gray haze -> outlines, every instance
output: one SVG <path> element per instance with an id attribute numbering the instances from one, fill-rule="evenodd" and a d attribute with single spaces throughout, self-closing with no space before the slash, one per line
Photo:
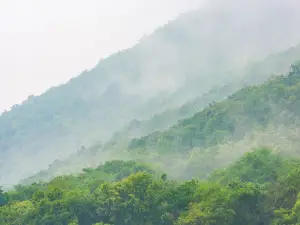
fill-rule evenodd
<path id="1" fill-rule="evenodd" d="M 32 94 L 40 94 L 52 86 L 65 82 L 85 69 L 93 67 L 100 59 L 116 51 L 132 46 L 144 35 L 152 32 L 154 28 L 167 22 L 175 17 L 180 13 L 193 9 L 199 5 L 200 0 L 154 0 L 150 1 L 145 0 L 39 0 L 0 0 L 0 7 L 0 97 L 0 113 L 14 104 L 20 103 Z"/>
<path id="2" fill-rule="evenodd" d="M 161 112 L 169 108 L 179 106 L 194 97 L 200 96 L 215 86 L 223 84 L 237 78 L 238 71 L 251 62 L 263 59 L 269 55 L 300 44 L 300 32 L 296 29 L 300 22 L 299 5 L 297 1 L 280 1 L 267 0 L 263 2 L 257 0 L 242 1 L 238 0 L 220 1 L 207 1 L 198 11 L 184 15 L 155 31 L 153 35 L 144 37 L 137 45 L 122 52 L 117 52 L 117 49 L 131 46 L 142 32 L 138 32 L 140 28 L 133 29 L 136 36 L 122 46 L 118 41 L 110 42 L 112 37 L 119 41 L 132 31 L 124 25 L 115 21 L 115 25 L 120 27 L 119 33 L 109 33 L 106 40 L 98 42 L 99 38 L 104 35 L 102 27 L 113 27 L 108 20 L 99 22 L 99 18 L 92 25 L 87 21 L 83 22 L 80 18 L 90 15 L 100 16 L 96 8 L 92 5 L 81 3 L 72 17 L 59 17 L 60 14 L 65 16 L 63 8 L 69 9 L 68 4 L 58 6 L 58 19 L 54 19 L 60 31 L 53 37 L 60 45 L 56 46 L 55 42 L 34 42 L 42 55 L 37 56 L 37 61 L 31 61 L 33 57 L 24 54 L 19 61 L 30 61 L 32 77 L 14 79 L 14 75 L 8 76 L 20 87 L 10 87 L 8 83 L 0 83 L 14 93 L 19 93 L 28 83 L 31 91 L 33 86 L 42 75 L 54 81 L 47 80 L 40 92 L 53 84 L 63 82 L 86 66 L 79 63 L 99 63 L 91 70 L 86 71 L 65 85 L 55 88 L 39 97 L 30 98 L 27 102 L 0 117 L 0 148 L 2 159 L 0 159 L 0 182 L 6 183 L 15 182 L 19 179 L 45 168 L 56 159 L 66 157 L 77 150 L 81 144 L 91 145 L 96 141 L 106 141 L 116 131 L 133 119 L 150 118 L 153 114 Z M 157 5 L 146 5 L 144 11 L 139 7 L 137 16 L 133 18 L 125 13 L 133 24 L 141 23 L 141 27 L 151 27 L 146 20 L 138 19 L 149 14 L 156 18 L 150 9 L 153 7 L 162 10 L 169 11 L 175 3 L 170 1 L 163 4 L 157 1 Z M 51 38 L 54 33 L 49 34 L 46 30 L 53 25 L 42 26 L 41 20 L 34 21 L 43 28 L 39 37 Z M 26 65 L 9 67 L 14 74 L 21 74 L 26 69 Z M 116 51 L 114 55 L 99 62 L 99 56 Z M 112 47 L 105 53 L 100 52 L 109 42 Z M 26 53 L 30 53 L 32 48 L 24 41 L 21 46 L 27 46 Z M 86 32 L 74 27 L 80 21 Z M 74 33 L 64 36 L 65 32 L 74 28 Z M 60 48 L 66 45 L 68 49 L 64 55 Z M 64 26 L 64 20 L 71 22 L 69 28 Z M 193 8 L 197 1 L 185 6 Z M 90 31 L 95 29 L 99 32 L 96 36 Z M 32 40 L 26 35 L 20 40 Z M 39 13 L 47 18 L 52 14 Z M 131 7 L 137 7 L 140 3 L 135 5 L 133 0 Z M 120 9 L 128 6 L 120 4 Z M 48 5 L 44 6 L 48 10 L 52 8 Z M 13 96 L 5 93 L 3 97 Z M 42 87 L 41 82 L 35 87 Z M 6 36 L 7 40 L 15 40 Z M 95 13 L 89 14 L 89 9 Z"/>

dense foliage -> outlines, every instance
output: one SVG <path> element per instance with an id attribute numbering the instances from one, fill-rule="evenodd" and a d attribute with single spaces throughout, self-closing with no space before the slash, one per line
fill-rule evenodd
<path id="1" fill-rule="evenodd" d="M 274 224 L 278 225 L 297 224 L 299 220 L 299 202 L 298 198 L 300 179 L 300 161 L 279 156 L 266 149 L 260 149 L 246 154 L 237 162 L 226 169 L 218 171 L 212 174 L 208 181 L 192 180 L 184 182 L 169 180 L 166 174 L 159 175 L 147 167 L 134 162 L 114 161 L 108 162 L 95 169 L 85 169 L 83 173 L 77 176 L 68 176 L 58 177 L 47 183 L 36 183 L 29 186 L 16 186 L 14 190 L 6 192 L 0 191 L 0 224 L 7 225 L 73 225 L 77 224 L 82 225 L 110 224 L 123 225 L 142 225 L 202 225 L 223 224 L 234 225 L 261 225 Z"/>

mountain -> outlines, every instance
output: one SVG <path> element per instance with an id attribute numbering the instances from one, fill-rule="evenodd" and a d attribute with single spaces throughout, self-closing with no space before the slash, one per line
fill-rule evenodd
<path id="1" fill-rule="evenodd" d="M 88 148 L 82 148 L 80 151 L 73 154 L 65 160 L 57 160 L 49 165 L 47 169 L 37 173 L 32 178 L 33 180 L 37 179 L 48 180 L 58 175 L 80 172 L 82 168 L 98 165 L 99 161 L 103 161 L 111 159 L 118 159 L 118 156 L 113 156 L 109 153 L 113 151 L 117 152 L 128 145 L 132 139 L 141 137 L 156 131 L 164 130 L 175 124 L 178 120 L 190 117 L 216 101 L 220 101 L 225 99 L 237 90 L 248 85 L 260 83 L 267 80 L 277 74 L 280 74 L 287 71 L 292 62 L 300 58 L 300 45 L 272 55 L 261 61 L 250 64 L 240 71 L 241 75 L 238 76 L 242 79 L 237 79 L 227 85 L 216 87 L 194 100 L 189 101 L 183 105 L 173 109 L 167 110 L 161 113 L 156 114 L 149 119 L 143 120 L 133 120 L 126 126 L 113 134 L 109 141 L 103 143 L 99 142 Z M 182 169 L 183 177 L 190 173 Z M 236 152 L 235 155 L 231 155 L 232 159 L 240 155 Z M 246 142 L 248 146 L 253 146 L 253 143 Z M 224 161 L 218 163 L 225 166 Z M 205 163 L 207 169 L 210 167 Z M 29 183 L 26 178 L 24 182 Z M 228 150 L 226 145 L 225 153 Z M 285 131 L 280 131 L 283 135 Z M 286 143 L 284 148 L 288 148 Z M 261 136 L 266 137 L 265 133 Z M 258 138 L 256 135 L 256 143 Z M 248 152 L 251 148 L 247 148 Z M 272 129 L 271 133 L 275 132 Z M 264 142 L 261 139 L 260 143 Z M 289 143 L 290 147 L 293 144 Z M 247 79 L 252 77 L 254 79 Z M 259 145 L 254 147 L 261 147 Z"/>
<path id="2" fill-rule="evenodd" d="M 0 117 L 0 184 L 15 184 L 18 180 L 45 168 L 56 159 L 62 159 L 77 151 L 80 146 L 91 146 L 97 141 L 106 142 L 117 131 L 134 119 L 146 119 L 157 113 L 179 106 L 190 100 L 207 92 L 213 87 L 223 85 L 235 79 L 233 75 L 251 61 L 264 58 L 271 54 L 286 49 L 299 43 L 300 39 L 300 33 L 294 31 L 299 23 L 298 2 L 293 0 L 283 4 L 276 1 L 251 1 L 247 7 L 239 1 L 235 0 L 221 7 L 225 2 L 214 1 L 193 12 L 185 14 L 158 29 L 151 35 L 143 39 L 137 45 L 130 48 L 116 53 L 107 58 L 102 60 L 91 70 L 85 71 L 65 84 L 52 88 L 40 96 L 31 96 L 20 105 L 16 105 L 9 111 L 3 113 Z"/>
<path id="3" fill-rule="evenodd" d="M 205 176 L 215 169 L 228 166 L 230 162 L 239 158 L 243 153 L 266 145 L 290 155 L 299 155 L 296 151 L 299 142 L 296 137 L 299 133 L 300 124 L 299 119 L 300 113 L 298 104 L 300 77 L 300 63 L 296 62 L 292 67 L 294 71 L 272 78 L 260 85 L 252 85 L 241 89 L 216 102 L 211 102 L 208 107 L 204 107 L 205 102 L 210 102 L 212 97 L 216 98 L 222 96 L 228 91 L 232 90 L 227 87 L 223 89 L 217 89 L 203 96 L 196 101 L 187 104 L 175 110 L 165 112 L 152 118 L 152 120 L 136 121 L 121 132 L 117 133 L 112 140 L 104 144 L 85 149 L 75 154 L 67 160 L 55 162 L 48 168 L 21 182 L 28 183 L 29 181 L 48 180 L 56 176 L 70 173 L 79 172 L 85 167 L 94 167 L 105 160 L 118 159 L 135 159 L 140 161 L 154 164 L 158 167 L 163 168 L 171 176 L 182 179 Z M 164 124 L 173 121 L 171 117 L 191 113 L 197 108 L 200 109 L 202 103 L 203 108 L 192 116 L 181 120 L 171 126 Z M 145 136 L 140 136 L 142 132 L 147 132 Z M 163 128 L 159 125 L 167 126 Z"/>

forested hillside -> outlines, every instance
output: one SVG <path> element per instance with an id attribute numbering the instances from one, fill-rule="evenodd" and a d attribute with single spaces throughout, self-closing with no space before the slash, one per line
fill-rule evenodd
<path id="1" fill-rule="evenodd" d="M 103 145 L 96 145 L 91 148 L 84 149 L 71 157 L 67 160 L 54 162 L 48 169 L 40 172 L 29 178 L 22 181 L 23 184 L 41 180 L 48 180 L 58 175 L 80 171 L 84 167 L 94 167 L 101 161 L 108 159 L 135 159 L 142 162 L 149 162 L 157 167 L 163 168 L 175 179 L 188 179 L 194 176 L 204 178 L 209 173 L 215 169 L 226 166 L 232 161 L 236 160 L 245 152 L 250 151 L 252 147 L 271 146 L 275 149 L 283 151 L 286 155 L 295 155 L 300 156 L 297 152 L 298 138 L 300 126 L 299 119 L 300 113 L 299 109 L 300 89 L 300 62 L 293 63 L 289 73 L 272 78 L 260 85 L 253 85 L 243 88 L 228 96 L 224 100 L 217 102 L 211 101 L 207 107 L 188 118 L 183 119 L 174 125 L 161 131 L 152 131 L 151 126 L 157 129 L 175 113 L 180 112 L 191 113 L 195 105 L 188 103 L 182 108 L 159 115 L 151 120 L 142 122 L 137 121 L 130 126 L 136 126 L 119 133 L 109 142 Z M 132 137 L 141 135 L 142 128 L 151 133 L 144 136 L 131 139 Z M 217 97 L 221 92 L 212 92 L 206 97 Z M 199 107 L 204 102 L 194 102 Z M 229 91 L 228 87 L 224 87 L 223 91 Z M 188 109 L 187 112 L 181 109 Z M 202 96 L 202 100 L 207 100 Z"/>
<path id="2" fill-rule="evenodd" d="M 211 0 L 198 9 L 182 15 L 145 37 L 136 45 L 118 52 L 100 61 L 93 69 L 84 71 L 65 84 L 52 88 L 39 96 L 29 96 L 27 100 L 0 115 L 0 225 L 296 225 L 300 224 L 300 67 L 300 33 L 296 30 L 300 22 L 299 1 L 255 0 L 251 1 L 231 0 Z"/>
<path id="3" fill-rule="evenodd" d="M 4 184 L 16 183 L 19 179 L 45 168 L 56 159 L 61 159 L 77 151 L 82 145 L 91 146 L 97 141 L 106 142 L 113 134 L 134 119 L 148 119 L 156 113 L 161 113 L 168 109 L 178 107 L 190 100 L 207 92 L 215 86 L 221 86 L 236 78 L 243 67 L 251 62 L 263 59 L 270 54 L 285 50 L 299 43 L 300 35 L 295 29 L 299 23 L 298 2 L 291 1 L 283 6 L 269 0 L 262 3 L 257 1 L 245 8 L 239 1 L 235 1 L 236 8 L 220 7 L 223 3 L 218 1 L 214 1 L 193 12 L 185 14 L 158 29 L 151 35 L 143 39 L 137 45 L 114 54 L 107 58 L 100 61 L 93 69 L 82 72 L 79 76 L 60 86 L 52 88 L 40 96 L 31 96 L 20 105 L 15 106 L 0 116 L 0 182 Z"/>
<path id="4" fill-rule="evenodd" d="M 189 151 L 196 147 L 209 147 L 227 140 L 236 140 L 244 137 L 247 131 L 254 129 L 258 127 L 264 128 L 275 120 L 278 115 L 285 111 L 292 113 L 296 116 L 300 115 L 299 101 L 300 97 L 300 65 L 299 62 L 292 66 L 292 70 L 287 76 L 283 76 L 276 77 L 265 83 L 260 85 L 246 87 L 229 96 L 227 100 L 212 104 L 200 112 L 190 118 L 182 120 L 168 130 L 160 132 L 154 132 L 146 136 L 137 139 L 133 139 L 129 145 L 129 149 L 133 150 L 137 149 L 141 150 L 165 152 L 184 151 Z"/>
<path id="5" fill-rule="evenodd" d="M 269 149 L 260 149 L 246 154 L 238 161 L 231 165 L 226 169 L 215 171 L 206 181 L 194 179 L 185 182 L 170 180 L 166 174 L 154 171 L 147 166 L 132 162 L 112 161 L 93 169 L 85 169 L 83 173 L 77 176 L 68 176 L 58 177 L 47 183 L 38 183 L 27 186 L 19 186 L 8 192 L 0 192 L 0 223 L 4 225 L 36 224 L 41 225 L 59 224 L 68 225 L 127 225 L 137 224 L 160 225 L 200 225 L 205 224 L 210 225 L 214 224 L 223 225 L 266 225 L 270 224 L 281 225 L 297 224 L 300 222 L 298 204 L 300 160 L 288 158 L 272 153 Z"/>
<path id="6" fill-rule="evenodd" d="M 151 119 L 143 120 L 132 120 L 129 125 L 120 131 L 116 132 L 108 143 L 109 146 L 113 142 L 115 143 L 125 138 L 129 140 L 135 137 L 146 135 L 154 131 L 163 130 L 176 123 L 178 120 L 190 117 L 197 112 L 208 106 L 214 102 L 223 100 L 236 91 L 248 85 L 260 84 L 266 81 L 270 78 L 278 75 L 279 74 L 286 74 L 291 63 L 300 58 L 300 45 L 287 50 L 271 55 L 264 60 L 249 64 L 249 65 L 239 71 L 239 76 L 243 79 L 237 79 L 225 85 L 217 86 L 201 96 L 188 102 L 181 106 L 174 109 L 167 110 L 159 114 L 155 114 Z"/>

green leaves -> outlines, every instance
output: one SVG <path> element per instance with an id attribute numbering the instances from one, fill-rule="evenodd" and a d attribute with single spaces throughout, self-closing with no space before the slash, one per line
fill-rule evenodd
<path id="1" fill-rule="evenodd" d="M 77 176 L 58 177 L 45 184 L 34 184 L 30 186 L 17 186 L 15 190 L 6 193 L 1 190 L 1 195 L 7 197 L 8 202 L 0 207 L 0 223 L 4 225 L 36 224 L 43 225 L 53 224 L 72 225 L 177 225 L 238 225 L 242 224 L 247 225 L 259 224 L 292 225 L 300 222 L 299 183 L 300 160 L 283 158 L 267 149 L 261 149 L 246 154 L 239 160 L 226 169 L 215 172 L 210 178 L 211 181 L 203 181 L 193 180 L 182 182 L 167 179 L 166 173 L 161 176 L 138 170 L 148 168 L 141 166 L 135 162 L 112 161 L 100 166 L 96 169 L 89 169 Z M 97 174 L 105 174 L 110 177 L 124 170 L 130 174 L 122 179 L 102 181 L 97 184 Z M 24 196 L 29 199 L 24 200 Z"/>

